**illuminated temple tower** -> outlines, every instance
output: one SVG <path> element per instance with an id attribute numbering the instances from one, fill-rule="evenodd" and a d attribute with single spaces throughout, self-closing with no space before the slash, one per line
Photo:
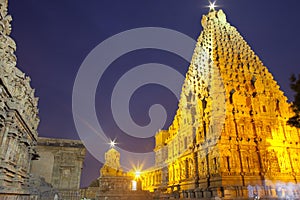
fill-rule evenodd
<path id="1" fill-rule="evenodd" d="M 120 163 L 120 154 L 115 147 L 115 143 L 111 143 L 111 147 L 105 154 L 105 162 L 100 170 L 100 177 L 92 183 L 94 184 L 89 187 L 81 190 L 82 198 L 86 197 L 90 199 L 105 200 L 148 200 L 152 199 L 148 192 L 141 190 L 141 186 L 140 182 L 136 176 L 135 178 L 133 172 L 123 172 Z"/>
<path id="2" fill-rule="evenodd" d="M 299 196 L 299 190 L 296 186 L 300 179 L 300 162 L 299 129 L 288 126 L 286 122 L 292 115 L 286 98 L 269 71 L 235 28 L 228 23 L 222 10 L 216 11 L 213 9 L 201 19 L 203 30 L 198 39 L 182 90 L 179 106 L 172 124 L 168 130 L 159 131 L 156 135 L 156 146 L 154 150 L 156 154 L 156 167 L 145 171 L 142 177 L 144 190 L 160 191 L 171 196 L 184 198 L 221 197 L 228 199 L 239 197 L 252 197 L 256 195 L 268 197 L 283 197 L 287 195 Z"/>

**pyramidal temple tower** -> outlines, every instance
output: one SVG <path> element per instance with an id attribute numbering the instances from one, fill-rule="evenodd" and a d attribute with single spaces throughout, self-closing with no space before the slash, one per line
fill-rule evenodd
<path id="1" fill-rule="evenodd" d="M 100 173 L 101 176 L 122 176 L 123 174 L 123 170 L 121 169 L 120 160 L 120 154 L 115 148 L 111 147 L 105 154 L 105 162 L 103 167 L 101 168 Z"/>
<path id="2" fill-rule="evenodd" d="M 85 189 L 83 193 L 87 194 L 88 198 L 92 199 L 105 200 L 117 200 L 121 199 L 139 200 L 148 200 L 152 199 L 148 192 L 141 190 L 140 182 L 136 176 L 135 178 L 133 172 L 123 172 L 120 163 L 120 154 L 113 143 L 111 143 L 111 147 L 105 154 L 105 162 L 100 171 L 100 177 L 94 181 L 95 185 Z"/>
<path id="3" fill-rule="evenodd" d="M 298 195 L 297 184 L 300 180 L 300 160 L 299 129 L 288 126 L 286 122 L 293 115 L 286 98 L 271 74 L 237 30 L 227 22 L 226 16 L 222 10 L 217 11 L 212 9 L 208 14 L 204 15 L 201 22 L 203 29 L 198 39 L 182 90 L 179 106 L 173 122 L 169 129 L 160 131 L 156 135 L 156 146 L 154 150 L 156 154 L 156 166 L 143 174 L 143 189 L 152 191 L 157 190 L 174 197 L 189 198 L 209 198 L 218 196 L 227 199 L 242 197 L 250 198 L 255 195 L 280 198 L 286 195 Z"/>

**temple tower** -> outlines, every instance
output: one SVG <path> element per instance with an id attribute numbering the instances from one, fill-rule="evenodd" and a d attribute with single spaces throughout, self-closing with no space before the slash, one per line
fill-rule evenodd
<path id="1" fill-rule="evenodd" d="M 103 166 L 100 170 L 100 175 L 101 177 L 108 176 L 122 176 L 123 174 L 123 172 L 120 165 L 120 153 L 113 147 L 111 147 L 105 154 L 105 162 Z"/>
<path id="2" fill-rule="evenodd" d="M 299 182 L 300 174 L 300 162 L 299 129 L 291 127 L 286 124 L 287 120 L 293 115 L 286 98 L 271 74 L 237 30 L 227 22 L 226 16 L 222 10 L 217 11 L 212 8 L 209 14 L 203 16 L 202 21 L 203 30 L 198 38 L 195 50 L 183 86 L 178 109 L 172 124 L 167 131 L 159 131 L 156 136 L 157 141 L 155 150 L 162 175 L 157 180 L 168 180 L 168 191 L 172 194 L 185 198 L 204 197 L 208 198 L 217 196 L 230 199 L 238 197 L 252 197 L 256 194 L 267 197 L 283 197 L 281 191 L 284 186 L 277 187 L 278 183 L 295 184 Z M 159 188 L 161 184 L 156 182 L 155 187 Z M 144 182 L 145 188 L 149 187 L 148 182 Z M 165 139 L 161 142 L 162 134 Z M 163 170 L 167 165 L 168 171 Z M 147 174 L 144 180 L 148 180 Z"/>
<path id="3" fill-rule="evenodd" d="M 120 163 L 120 154 L 115 147 L 115 143 L 111 141 L 111 146 L 109 150 L 105 154 L 105 162 L 103 166 L 100 170 L 100 176 L 97 180 L 98 184 L 96 191 L 92 192 L 95 198 L 99 200 L 114 200 L 123 199 L 138 200 L 142 200 L 153 199 L 151 195 L 148 194 L 148 192 L 142 191 L 140 185 L 140 181 L 135 177 L 133 172 L 123 172 Z M 86 190 L 91 190 L 96 188 L 89 188 Z"/>
<path id="4" fill-rule="evenodd" d="M 30 87 L 30 78 L 27 76 L 16 67 L 17 59 L 15 53 L 16 49 L 16 45 L 14 41 L 10 36 L 11 30 L 11 25 L 12 17 L 7 13 L 8 1 L 6 0 L 0 0 L 0 71 L 0 199 L 7 197 L 10 199 L 24 199 L 29 198 L 30 191 L 29 182 L 31 162 L 36 156 L 35 147 L 37 140 L 37 129 L 39 122 L 37 105 L 39 100 L 34 96 L 35 91 Z"/>

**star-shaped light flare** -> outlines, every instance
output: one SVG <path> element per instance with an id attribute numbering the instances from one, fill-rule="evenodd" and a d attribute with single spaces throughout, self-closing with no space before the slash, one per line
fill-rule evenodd
<path id="1" fill-rule="evenodd" d="M 213 2 L 209 1 L 209 6 L 208 6 L 210 10 L 210 11 L 214 11 L 217 6 L 216 3 L 216 1 Z"/>
<path id="2" fill-rule="evenodd" d="M 117 143 L 116 144 L 115 140 L 116 139 L 112 140 L 109 142 L 110 148 L 114 148 Z"/>

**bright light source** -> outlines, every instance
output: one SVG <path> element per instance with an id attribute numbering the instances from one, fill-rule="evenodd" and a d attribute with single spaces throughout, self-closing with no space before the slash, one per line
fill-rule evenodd
<path id="1" fill-rule="evenodd" d="M 139 178 L 141 174 L 141 172 L 140 171 L 136 171 L 135 174 L 135 178 Z"/>
<path id="2" fill-rule="evenodd" d="M 216 1 L 212 2 L 208 2 L 210 3 L 209 7 L 210 11 L 216 10 L 214 9 L 218 6 L 216 6 Z"/>
<path id="3" fill-rule="evenodd" d="M 134 173 L 135 179 L 139 179 L 142 173 L 142 169 L 144 165 L 143 163 L 141 164 L 138 163 L 137 165 L 133 165 L 133 168 L 131 172 L 132 172 L 133 175 Z"/>
<path id="4" fill-rule="evenodd" d="M 115 140 L 111 140 L 110 143 L 109 143 L 111 148 L 114 148 L 117 143 L 116 144 Z"/>

